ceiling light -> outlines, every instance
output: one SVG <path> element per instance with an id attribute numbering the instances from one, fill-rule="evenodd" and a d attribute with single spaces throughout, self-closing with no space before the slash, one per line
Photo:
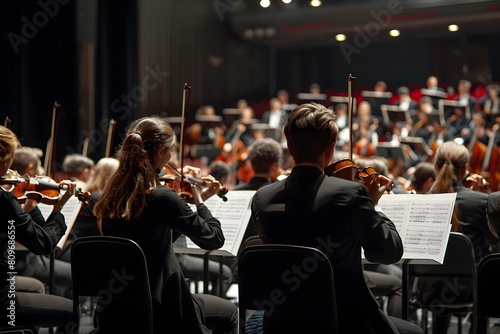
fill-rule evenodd
<path id="1" fill-rule="evenodd" d="M 396 29 L 391 30 L 389 31 L 389 35 L 392 37 L 396 37 L 400 36 L 400 31 Z"/>
<path id="2" fill-rule="evenodd" d="M 322 5 L 322 4 L 321 0 L 311 0 L 310 2 L 310 6 L 314 7 L 318 7 Z"/>
<path id="3" fill-rule="evenodd" d="M 337 34 L 335 37 L 336 41 L 341 42 L 345 41 L 346 39 L 346 35 L 342 34 Z"/>
<path id="4" fill-rule="evenodd" d="M 282 2 L 286 4 L 289 4 L 293 1 L 291 0 L 282 0 Z"/>
<path id="5" fill-rule="evenodd" d="M 260 6 L 264 8 L 266 8 L 270 6 L 270 0 L 261 0 L 260 2 Z"/>
<path id="6" fill-rule="evenodd" d="M 455 32 L 459 30 L 459 29 L 458 25 L 454 24 L 450 24 L 448 27 L 448 30 L 451 32 Z"/>

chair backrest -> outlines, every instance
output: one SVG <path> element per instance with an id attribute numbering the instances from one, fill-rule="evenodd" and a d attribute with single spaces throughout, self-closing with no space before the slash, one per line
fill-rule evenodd
<path id="1" fill-rule="evenodd" d="M 488 255 L 482 259 L 478 267 L 477 274 L 477 287 L 476 310 L 474 313 L 479 317 L 485 317 L 500 318 L 500 308 L 498 305 L 500 298 L 500 252 Z"/>
<path id="2" fill-rule="evenodd" d="M 464 234 L 455 232 L 451 232 L 449 238 L 444 259 L 443 264 L 416 264 L 410 261 L 405 274 L 407 282 L 406 285 L 407 289 L 411 289 L 409 282 L 414 278 L 419 277 L 428 278 L 427 283 L 422 283 L 429 289 L 436 289 L 430 287 L 429 284 L 440 284 L 442 290 L 438 293 L 438 298 L 433 294 L 429 294 L 425 300 L 420 300 L 421 303 L 437 310 L 442 307 L 460 307 L 472 308 L 476 294 L 476 268 L 475 263 L 474 248 L 469 238 Z M 421 291 L 421 298 L 426 291 Z M 411 292 L 407 291 L 408 297 Z"/>
<path id="3" fill-rule="evenodd" d="M 409 267 L 409 274 L 412 276 L 426 277 L 453 278 L 457 277 L 466 278 L 473 278 L 475 282 L 476 270 L 474 252 L 473 246 L 469 238 L 464 234 L 455 232 L 451 232 L 449 238 L 445 254 L 444 260 L 442 265 L 436 264 L 411 264 Z"/>
<path id="4" fill-rule="evenodd" d="M 265 311 L 264 324 L 269 325 L 264 327 L 264 333 L 282 333 L 288 331 L 296 325 L 295 329 L 304 327 L 304 321 L 309 322 L 308 326 L 311 332 L 337 333 L 337 314 L 333 272 L 331 264 L 327 257 L 319 250 L 308 247 L 286 245 L 266 244 L 268 245 L 250 246 L 243 250 L 238 260 L 238 280 L 240 319 L 244 324 L 245 310 L 258 310 Z M 320 327 L 321 331 L 313 330 Z"/>
<path id="5" fill-rule="evenodd" d="M 143 252 L 138 244 L 131 240 L 117 237 L 99 236 L 77 238 L 74 242 L 71 251 L 71 265 L 73 285 L 73 299 L 75 323 L 78 323 L 79 296 L 98 296 L 98 311 L 103 311 L 103 314 L 107 314 L 107 319 L 114 319 L 113 316 L 119 317 L 121 321 L 114 324 L 112 329 L 116 329 L 121 325 L 125 326 L 132 323 L 138 326 L 146 333 L 152 333 L 152 301 L 146 260 Z"/>

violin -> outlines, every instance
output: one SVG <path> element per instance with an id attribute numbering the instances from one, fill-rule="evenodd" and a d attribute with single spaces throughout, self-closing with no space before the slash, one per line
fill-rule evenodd
<path id="1" fill-rule="evenodd" d="M 489 182 L 482 176 L 478 174 L 469 172 L 468 174 L 462 182 L 463 185 L 468 188 L 476 191 L 488 193 Z"/>
<path id="2" fill-rule="evenodd" d="M 365 185 L 370 192 L 373 187 L 386 186 L 386 191 L 391 192 L 395 184 L 388 178 L 383 175 L 380 175 L 374 168 L 370 166 L 363 168 L 361 168 L 350 159 L 343 159 L 333 163 L 326 167 L 324 171 L 327 176 L 332 176 L 354 181 Z"/>
<path id="3" fill-rule="evenodd" d="M 204 180 L 187 175 L 183 174 L 168 163 L 162 170 L 159 176 L 159 180 L 164 182 L 167 187 L 177 192 L 181 198 L 187 201 L 191 200 L 193 196 L 191 190 L 191 185 L 196 185 L 202 187 L 207 187 L 211 186 L 211 183 Z M 228 201 L 226 195 L 228 191 L 228 188 L 224 186 L 220 186 L 217 194 L 224 202 Z"/>
<path id="4" fill-rule="evenodd" d="M 20 203 L 23 204 L 26 199 L 33 199 L 40 203 L 51 205 L 55 204 L 60 199 L 60 191 L 64 190 L 64 186 L 61 186 L 52 179 L 46 176 L 41 176 L 31 177 L 27 175 L 22 176 L 16 171 L 9 169 L 6 175 L 2 176 L 0 179 L 0 184 L 4 190 L 11 192 L 15 195 Z M 84 205 L 88 205 L 91 195 L 88 191 L 83 193 L 81 189 L 77 189 L 75 195 Z M 8 187 L 4 187 L 5 184 Z"/>

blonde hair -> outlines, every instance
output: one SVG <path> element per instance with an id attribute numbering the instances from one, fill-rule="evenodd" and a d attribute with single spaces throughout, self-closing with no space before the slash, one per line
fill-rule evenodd
<path id="1" fill-rule="evenodd" d="M 119 167 L 119 161 L 114 158 L 103 158 L 98 161 L 95 167 L 95 169 L 93 173 L 90 177 L 87 184 L 88 184 L 86 191 L 93 193 L 94 192 L 102 192 L 106 184 L 111 177 Z"/>
<path id="2" fill-rule="evenodd" d="M 0 161 L 5 161 L 13 156 L 17 148 L 22 147 L 16 135 L 9 129 L 3 126 L 0 126 Z"/>

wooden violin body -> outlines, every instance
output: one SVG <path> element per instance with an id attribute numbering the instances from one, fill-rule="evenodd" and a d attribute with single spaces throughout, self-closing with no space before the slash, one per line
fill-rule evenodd
<path id="1" fill-rule="evenodd" d="M 24 203 L 28 199 L 33 199 L 40 203 L 52 205 L 58 201 L 60 197 L 61 186 L 52 179 L 47 176 L 37 176 L 32 178 L 27 175 L 22 176 L 15 171 L 9 169 L 6 176 L 0 179 L 0 184 L 5 190 L 13 193 L 19 201 L 20 203 Z M 87 205 L 90 199 L 91 194 L 87 192 L 83 192 L 79 188 L 75 194 L 81 202 Z"/>

